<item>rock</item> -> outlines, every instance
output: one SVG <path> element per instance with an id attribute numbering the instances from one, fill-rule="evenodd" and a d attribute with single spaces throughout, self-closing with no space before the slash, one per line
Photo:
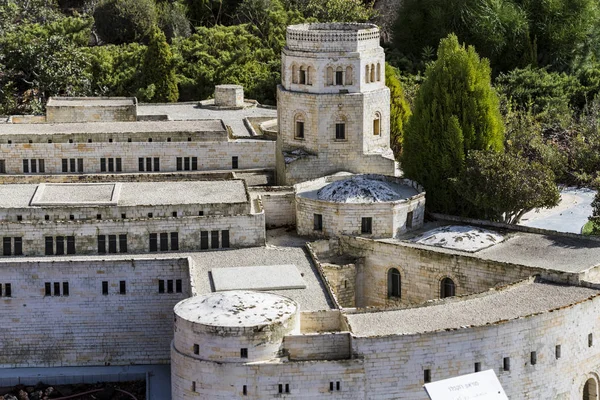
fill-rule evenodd
<path id="1" fill-rule="evenodd" d="M 19 390 L 17 396 L 18 400 L 29 400 L 29 396 L 27 392 L 23 390 Z"/>

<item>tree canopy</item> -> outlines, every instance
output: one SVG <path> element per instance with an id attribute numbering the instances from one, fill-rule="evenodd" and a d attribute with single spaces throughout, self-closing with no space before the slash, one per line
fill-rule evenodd
<path id="1" fill-rule="evenodd" d="M 472 46 L 466 47 L 460 45 L 454 34 L 441 41 L 438 51 L 438 59 L 427 68 L 424 81 L 419 90 L 412 116 L 405 129 L 401 165 L 406 176 L 422 184 L 428 193 L 428 206 L 436 212 L 455 213 L 462 213 L 460 201 L 448 180 L 458 176 L 462 171 L 465 157 L 469 150 L 480 150 L 503 151 L 503 127 L 497 95 L 491 85 L 491 73 L 488 61 L 479 57 Z"/>
<path id="2" fill-rule="evenodd" d="M 404 95 L 404 91 L 397 72 L 393 67 L 386 63 L 385 68 L 385 79 L 386 85 L 390 90 L 390 145 L 397 159 L 401 153 L 403 139 L 403 134 L 404 128 L 411 114 L 410 107 Z"/>

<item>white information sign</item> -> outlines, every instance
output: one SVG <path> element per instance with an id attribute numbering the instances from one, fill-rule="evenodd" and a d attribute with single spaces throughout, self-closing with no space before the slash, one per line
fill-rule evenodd
<path id="1" fill-rule="evenodd" d="M 508 399 L 494 371 L 490 369 L 485 371 L 475 373 L 425 384 L 424 387 L 431 400 L 508 400 Z"/>

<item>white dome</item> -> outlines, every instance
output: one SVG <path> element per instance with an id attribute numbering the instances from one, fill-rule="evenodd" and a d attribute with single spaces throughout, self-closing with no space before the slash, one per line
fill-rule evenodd
<path id="1" fill-rule="evenodd" d="M 316 195 L 319 200 L 344 203 L 374 203 L 396 201 L 406 198 L 386 182 L 362 176 L 355 176 L 348 179 L 340 180 L 332 183 L 320 189 Z"/>

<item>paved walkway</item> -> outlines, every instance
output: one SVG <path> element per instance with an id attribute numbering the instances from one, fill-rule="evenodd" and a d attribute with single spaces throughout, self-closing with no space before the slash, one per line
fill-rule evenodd
<path id="1" fill-rule="evenodd" d="M 585 188 L 566 188 L 561 191 L 561 199 L 559 205 L 550 209 L 542 209 L 534 210 L 524 215 L 521 221 L 520 225 L 545 229 L 553 230 L 561 232 L 580 233 L 583 226 L 587 221 L 592 212 L 591 204 L 595 196 L 596 192 L 593 190 Z"/>
<path id="2" fill-rule="evenodd" d="M 95 383 L 99 381 L 122 381 L 130 379 L 139 379 L 143 376 L 147 376 L 147 384 L 148 400 L 171 400 L 171 388 L 170 365 L 136 365 L 134 366 L 114 366 L 80 367 L 22 368 L 8 368 L 0 369 L 0 386 L 13 386 L 18 384 L 33 385 L 41 381 L 48 384 Z"/>

